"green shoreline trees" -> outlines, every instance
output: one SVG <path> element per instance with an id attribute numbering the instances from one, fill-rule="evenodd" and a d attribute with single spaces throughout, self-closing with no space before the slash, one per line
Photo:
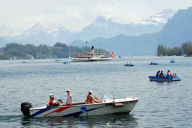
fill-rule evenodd
<path id="1" fill-rule="evenodd" d="M 33 59 L 31 58 L 38 59 L 55 58 L 68 58 L 69 56 L 74 57 L 75 55 L 87 52 L 90 52 L 90 47 L 83 47 L 81 48 L 73 46 L 68 46 L 65 44 L 61 43 L 57 43 L 53 46 L 41 45 L 37 46 L 30 44 L 26 44 L 26 45 L 14 43 L 10 43 L 5 46 L 6 47 L 0 48 L 0 60 L 17 59 Z M 106 50 L 102 49 L 95 49 L 95 52 L 108 53 Z"/>
<path id="2" fill-rule="evenodd" d="M 157 50 L 157 56 L 172 56 L 174 55 L 179 56 L 184 55 L 188 56 L 192 56 L 192 44 L 189 40 L 188 42 L 186 42 L 180 47 L 166 48 L 166 46 L 160 45 L 158 45 Z"/>

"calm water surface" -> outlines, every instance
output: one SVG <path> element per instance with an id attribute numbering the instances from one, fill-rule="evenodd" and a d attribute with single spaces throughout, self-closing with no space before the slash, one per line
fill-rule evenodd
<path id="1" fill-rule="evenodd" d="M 173 57 L 176 63 L 172 64 L 170 62 L 171 57 L 158 58 L 160 57 L 126 57 L 114 60 L 115 61 L 99 62 L 73 63 L 64 65 L 62 62 L 66 60 L 57 61 L 53 60 L 24 60 L 27 63 L 22 63 L 23 60 L 7 61 L 0 61 L 0 127 L 67 127 L 71 128 L 76 127 L 91 127 L 95 128 L 104 127 L 129 127 L 133 128 L 148 127 L 177 127 L 175 128 L 184 127 L 188 128 L 192 127 L 192 58 L 180 57 Z M 56 118 L 24 119 L 20 111 L 20 103 L 24 101 L 28 101 L 34 106 L 42 106 L 47 102 L 50 93 L 54 93 L 55 97 L 65 101 L 66 97 L 66 90 L 68 89 L 72 90 L 73 102 L 80 102 L 85 100 L 88 90 L 93 90 L 94 95 L 100 98 L 105 95 L 109 97 L 122 98 L 131 96 L 140 98 L 138 103 L 130 114 L 117 114 L 102 116 L 84 117 Z M 173 72 L 177 72 L 182 79 L 182 81 L 176 82 L 169 82 L 161 83 L 149 81 L 148 76 L 155 74 L 157 70 L 164 70 L 165 73 L 169 69 Z M 136 66 L 132 67 L 126 67 L 122 66 L 128 61 L 130 61 Z M 151 61 L 156 60 L 160 64 L 156 66 L 148 65 Z"/>

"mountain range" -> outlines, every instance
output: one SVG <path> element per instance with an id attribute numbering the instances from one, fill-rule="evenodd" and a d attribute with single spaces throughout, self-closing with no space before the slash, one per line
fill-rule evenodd
<path id="1" fill-rule="evenodd" d="M 7 34 L 5 33 L 12 32 L 12 36 L 4 36 L 4 39 L 8 41 L 8 42 L 29 43 L 38 45 L 41 44 L 45 44 L 52 45 L 56 43 L 57 42 L 69 43 L 78 40 L 91 40 L 99 37 L 108 38 L 116 36 L 121 34 L 125 34 L 131 36 L 138 36 L 147 33 L 152 33 L 157 32 L 161 30 L 165 24 L 166 21 L 171 17 L 172 17 L 175 12 L 175 11 L 167 9 L 148 18 L 143 20 L 140 24 L 122 24 L 115 22 L 111 19 L 106 19 L 106 18 L 102 16 L 98 16 L 91 24 L 85 27 L 79 32 L 74 32 L 67 29 L 62 25 L 53 25 L 45 26 L 38 24 L 36 24 L 18 34 L 15 33 L 14 29 L 12 29 L 3 25 L 0 26 L 0 33 Z"/>
<path id="2" fill-rule="evenodd" d="M 123 34 L 110 38 L 97 38 L 90 41 L 90 45 L 94 45 L 96 47 L 100 47 L 104 48 L 109 51 L 112 51 L 120 55 L 155 55 L 157 47 L 159 44 L 163 45 L 167 47 L 172 47 L 179 46 L 184 42 L 192 40 L 192 24 L 191 26 L 192 20 L 192 7 L 189 8 L 185 10 L 180 10 L 170 19 L 168 21 L 165 25 L 161 31 L 149 34 L 145 34 L 138 36 L 130 36 Z M 72 43 L 77 45 L 77 42 Z"/>
<path id="3" fill-rule="evenodd" d="M 109 51 L 112 51 L 120 55 L 155 55 L 158 44 L 166 45 L 164 46 L 169 47 L 179 46 L 186 41 L 192 40 L 192 25 L 191 27 L 192 19 L 192 7 L 184 10 L 180 10 L 173 14 L 174 11 L 167 10 L 150 17 L 148 19 L 144 19 L 142 24 L 123 24 L 117 23 L 111 20 L 112 19 L 107 19 L 103 17 L 97 17 L 95 21 L 89 25 L 84 28 L 81 32 L 74 32 L 67 30 L 64 26 L 60 25 L 55 25 L 45 28 L 41 25 L 37 24 L 18 35 L 13 37 L 4 37 L 8 42 L 12 41 L 20 43 L 45 44 L 52 45 L 58 41 L 64 43 L 72 42 L 69 45 L 85 46 L 85 40 L 89 40 L 88 46 L 93 45 L 98 48 L 103 48 Z M 167 18 L 169 20 L 166 22 Z"/>
<path id="4" fill-rule="evenodd" d="M 37 45 L 44 44 L 52 45 L 56 43 L 57 42 L 67 42 L 64 40 L 68 40 L 68 38 L 75 32 L 72 32 L 67 29 L 62 25 L 50 25 L 46 27 L 43 27 L 43 26 L 39 24 L 36 24 L 21 33 L 19 35 L 13 36 L 7 36 L 3 38 L 10 42 L 24 43 L 24 44 L 28 43 Z"/>

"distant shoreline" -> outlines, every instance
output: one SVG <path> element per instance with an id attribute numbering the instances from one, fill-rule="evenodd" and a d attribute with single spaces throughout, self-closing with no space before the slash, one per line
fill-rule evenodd
<path id="1" fill-rule="evenodd" d="M 6 47 L 0 48 L 0 60 L 13 60 L 32 59 L 56 59 L 72 57 L 76 56 L 78 54 L 87 53 L 90 51 L 90 47 L 80 47 L 82 48 L 75 46 L 69 46 L 65 44 L 61 43 L 57 43 L 53 46 L 41 45 L 37 46 L 30 44 L 26 44 L 26 45 L 14 43 L 10 43 L 5 46 Z M 103 49 L 97 49 L 96 47 L 95 52 L 102 53 L 110 53 Z"/>

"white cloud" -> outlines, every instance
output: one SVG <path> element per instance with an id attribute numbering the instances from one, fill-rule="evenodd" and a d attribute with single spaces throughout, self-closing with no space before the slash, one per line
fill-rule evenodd
<path id="1" fill-rule="evenodd" d="M 52 24 L 63 24 L 67 28 L 73 30 L 81 30 L 85 26 L 89 24 L 98 16 L 104 16 L 112 19 L 117 22 L 126 23 L 138 23 L 142 21 L 142 19 L 149 17 L 154 14 L 168 8 L 172 9 L 177 10 L 181 8 L 186 8 L 192 5 L 192 0 L 0 0 L 0 24 L 4 24 L 12 27 L 17 29 L 21 31 L 29 27 L 34 24 L 38 23 L 43 25 Z"/>

